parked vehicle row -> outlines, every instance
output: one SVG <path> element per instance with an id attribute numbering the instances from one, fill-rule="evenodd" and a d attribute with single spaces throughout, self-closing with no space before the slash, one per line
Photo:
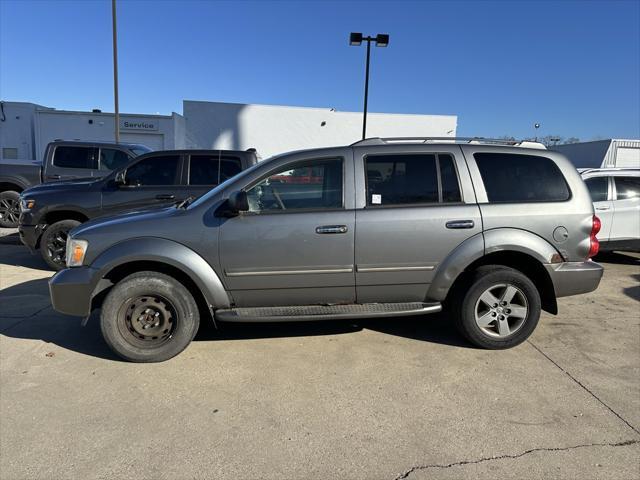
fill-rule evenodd
<path id="1" fill-rule="evenodd" d="M 502 145 L 480 141 L 369 139 L 350 146 L 293 152 L 254 165 L 189 203 L 91 220 L 73 229 L 67 238 L 66 267 L 49 281 L 53 308 L 63 313 L 87 318 L 94 309 L 101 308 L 100 325 L 105 340 L 117 355 L 134 362 L 163 361 L 181 352 L 193 338 L 201 321 L 239 322 L 344 319 L 422 315 L 448 308 L 458 329 L 474 345 L 494 349 L 508 348 L 523 342 L 536 328 L 541 310 L 557 314 L 557 297 L 589 292 L 598 287 L 603 268 L 589 259 L 597 254 L 600 220 L 595 216 L 588 189 L 573 165 L 561 154 L 509 142 Z M 119 192 L 130 180 L 132 167 L 112 177 Z"/>
<path id="2" fill-rule="evenodd" d="M 18 226 L 19 216 L 19 196 L 21 192 L 30 187 L 41 183 L 82 178 L 98 178 L 108 175 L 111 171 L 125 166 L 138 156 L 151 151 L 147 146 L 136 144 L 124 144 L 66 141 L 55 141 L 48 144 L 42 162 L 26 163 L 10 163 L 6 160 L 0 163 L 0 227 L 7 228 L 14 228 Z"/>
<path id="3" fill-rule="evenodd" d="M 22 242 L 34 252 L 39 251 L 47 264 L 56 271 L 65 267 L 66 243 L 69 231 L 88 220 L 121 212 L 178 203 L 190 197 L 197 197 L 257 162 L 256 152 L 207 150 L 173 150 L 147 153 L 130 162 L 124 162 L 124 166 L 111 164 L 116 169 L 103 178 L 49 183 L 30 188 L 22 193 L 19 232 Z"/>

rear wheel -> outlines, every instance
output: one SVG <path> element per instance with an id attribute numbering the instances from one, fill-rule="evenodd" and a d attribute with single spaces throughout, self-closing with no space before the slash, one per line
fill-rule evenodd
<path id="1" fill-rule="evenodd" d="M 490 349 L 506 349 L 520 344 L 530 336 L 539 321 L 541 309 L 541 302 L 538 290 L 528 277 L 516 270 L 506 267 L 490 266 L 478 269 L 464 286 L 459 289 L 453 304 L 454 316 L 457 328 L 470 342 L 480 347 Z"/>
<path id="2" fill-rule="evenodd" d="M 51 268 L 57 271 L 66 268 L 66 243 L 69 231 L 82 223 L 75 220 L 62 220 L 50 225 L 44 232 L 40 241 L 40 251 L 43 259 Z"/>
<path id="3" fill-rule="evenodd" d="M 20 197 L 18 192 L 14 191 L 5 191 L 0 193 L 0 227 L 5 228 L 14 228 L 18 227 L 20 211 Z"/>
<path id="4" fill-rule="evenodd" d="M 134 362 L 161 362 L 171 358 L 184 350 L 194 338 L 199 326 L 199 313 L 197 305 L 191 293 L 177 280 L 165 274 L 147 271 L 130 275 L 115 285 L 108 294 L 103 303 L 100 322 L 103 337 L 112 350 L 123 359 Z"/>

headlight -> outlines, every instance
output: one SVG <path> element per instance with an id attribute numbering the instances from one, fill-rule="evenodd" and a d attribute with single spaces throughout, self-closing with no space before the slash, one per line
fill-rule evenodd
<path id="1" fill-rule="evenodd" d="M 24 211 L 28 211 L 34 208 L 36 203 L 35 200 L 31 199 L 21 199 L 21 204 L 20 202 L 21 210 Z"/>
<path id="2" fill-rule="evenodd" d="M 73 267 L 82 266 L 84 259 L 88 246 L 88 242 L 84 240 L 73 239 L 69 237 L 67 240 L 66 249 L 66 263 L 67 267 Z"/>

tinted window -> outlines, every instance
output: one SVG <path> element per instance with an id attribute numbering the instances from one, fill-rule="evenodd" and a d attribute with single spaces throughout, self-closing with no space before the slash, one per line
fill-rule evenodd
<path id="1" fill-rule="evenodd" d="M 442 201 L 446 203 L 455 202 L 461 202 L 461 196 L 458 179 L 452 155 L 445 155 L 439 154 L 438 159 L 440 166 L 440 170 L 442 193 Z"/>
<path id="2" fill-rule="evenodd" d="M 91 169 L 95 168 L 95 153 L 96 149 L 93 147 L 65 146 L 59 146 L 55 148 L 54 154 L 53 165 L 58 167 L 67 168 L 72 168 Z"/>
<path id="3" fill-rule="evenodd" d="M 593 202 L 604 201 L 608 200 L 608 177 L 593 177 L 585 180 L 585 182 L 588 188 Z"/>
<path id="4" fill-rule="evenodd" d="M 217 155 L 192 155 L 190 162 L 189 184 L 194 185 L 216 185 L 238 174 L 241 170 L 241 160 L 235 157 L 220 157 Z"/>
<path id="5" fill-rule="evenodd" d="M 173 185 L 177 183 L 177 172 L 179 164 L 179 156 L 155 156 L 144 159 L 127 169 L 126 176 L 126 183 L 129 185 L 153 186 L 160 185 Z"/>
<path id="6" fill-rule="evenodd" d="M 640 178 L 632 177 L 614 177 L 615 179 L 617 199 L 618 200 L 637 198 L 640 198 Z"/>
<path id="7" fill-rule="evenodd" d="M 439 201 L 438 184 L 438 179 L 435 154 L 422 154 L 418 155 L 382 155 L 370 156 L 366 157 L 367 205 L 394 205 L 424 203 L 434 203 Z"/>
<path id="8" fill-rule="evenodd" d="M 131 159 L 125 152 L 119 150 L 104 148 L 100 149 L 100 170 L 114 170 L 123 167 L 127 165 Z"/>
<path id="9" fill-rule="evenodd" d="M 341 159 L 330 159 L 332 160 L 312 161 L 299 163 L 292 167 L 288 167 L 269 176 L 261 181 L 247 192 L 250 207 L 250 211 L 262 211 L 306 209 L 331 209 L 342 208 L 343 186 L 343 168 Z"/>
<path id="10" fill-rule="evenodd" d="M 494 202 L 530 202 L 553 201 L 564 201 L 570 199 L 570 192 L 562 173 L 554 162 L 549 158 L 531 155 L 492 153 L 475 153 L 474 157 L 479 168 L 489 201 Z"/>

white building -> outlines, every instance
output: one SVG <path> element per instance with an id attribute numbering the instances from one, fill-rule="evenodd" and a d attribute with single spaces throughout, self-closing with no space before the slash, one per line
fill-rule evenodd
<path id="1" fill-rule="evenodd" d="M 120 114 L 120 138 L 123 143 L 142 143 L 155 150 L 188 148 L 245 150 L 254 147 L 262 158 L 286 151 L 308 148 L 350 144 L 360 139 L 362 130 L 362 112 L 340 112 L 330 108 L 315 108 L 191 101 L 184 100 L 183 115 L 174 112 L 170 115 Z M 0 102 L 0 160 L 42 160 L 47 143 L 55 139 L 93 141 L 114 141 L 115 123 L 113 113 L 65 111 L 25 102 Z M 366 136 L 428 136 L 443 137 L 456 136 L 457 117 L 453 115 L 421 115 L 369 113 Z"/>
<path id="2" fill-rule="evenodd" d="M 550 148 L 559 152 L 568 157 L 577 168 L 595 168 L 618 167 L 627 167 L 640 168 L 640 140 L 610 139 L 602 140 L 554 146 Z"/>

